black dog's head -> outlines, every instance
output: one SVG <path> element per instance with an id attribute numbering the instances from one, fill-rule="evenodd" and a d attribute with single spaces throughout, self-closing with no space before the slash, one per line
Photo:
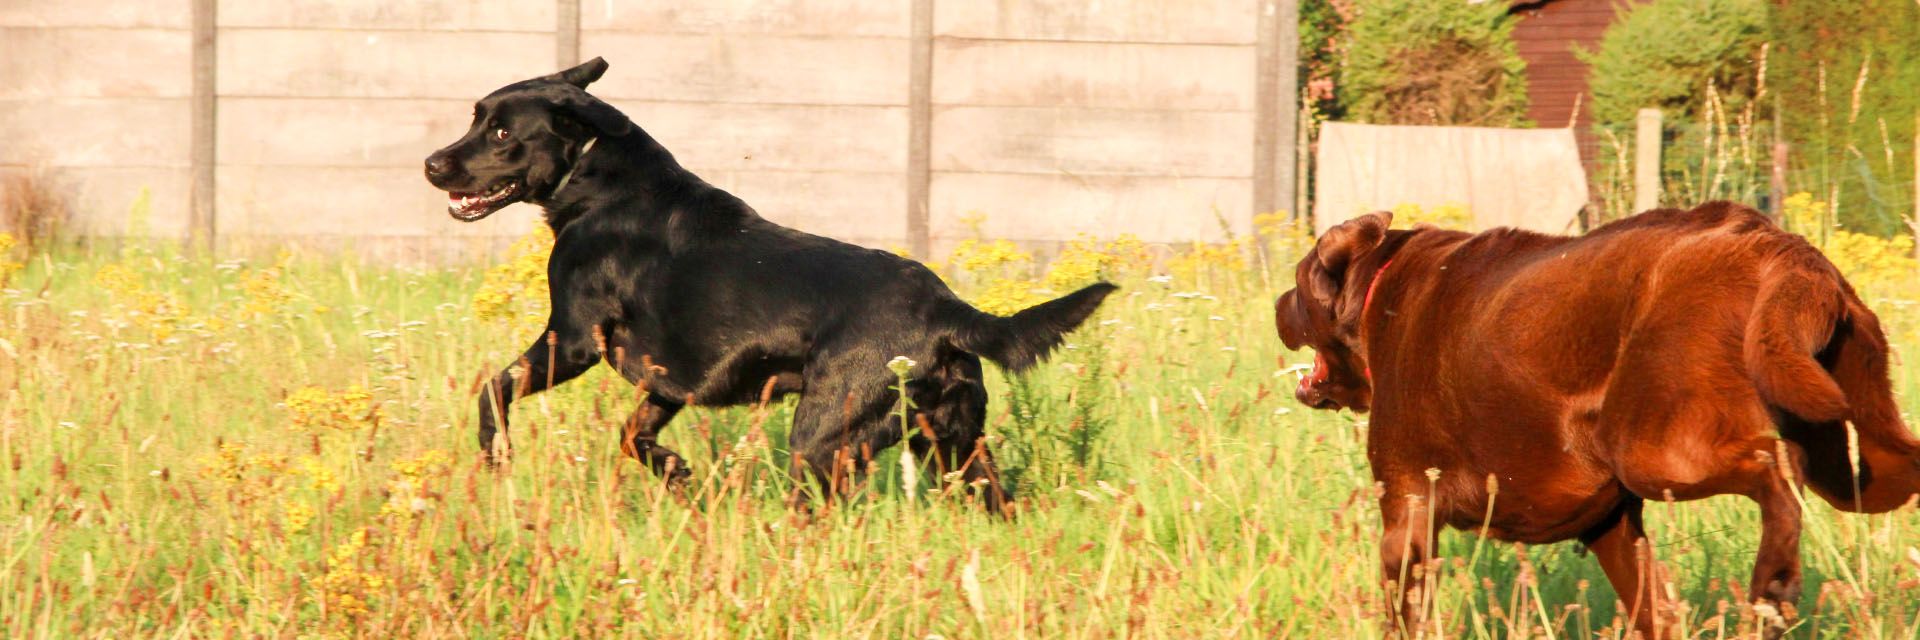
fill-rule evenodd
<path id="1" fill-rule="evenodd" d="M 588 94 L 584 87 L 601 77 L 609 65 L 598 57 L 563 72 L 510 84 L 476 102 L 471 130 L 454 143 L 429 155 L 424 166 L 429 183 L 449 193 L 448 212 L 458 220 L 473 222 L 519 200 L 540 203 L 552 196 L 590 141 L 602 136 L 625 136 L 635 126 L 614 107 Z"/>
<path id="2" fill-rule="evenodd" d="M 1294 395 L 1303 404 L 1321 409 L 1350 408 L 1358 412 L 1370 409 L 1372 388 L 1367 375 L 1368 365 L 1359 344 L 1359 325 L 1368 286 L 1376 273 L 1356 273 L 1352 267 L 1384 242 L 1393 216 L 1384 210 L 1349 220 L 1327 231 L 1296 267 L 1296 288 L 1281 295 L 1276 302 L 1275 311 L 1278 333 L 1288 350 L 1310 345 L 1316 351 L 1312 370 L 1301 379 Z"/>

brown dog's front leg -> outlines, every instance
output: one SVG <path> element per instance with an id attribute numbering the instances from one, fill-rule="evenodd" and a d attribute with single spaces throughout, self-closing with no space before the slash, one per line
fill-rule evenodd
<path id="1" fill-rule="evenodd" d="M 1381 548 L 1383 583 L 1387 585 L 1390 607 L 1394 612 L 1395 636 L 1409 638 L 1418 637 L 1421 626 L 1426 620 L 1433 582 L 1427 579 L 1435 530 L 1432 524 L 1431 507 L 1426 496 L 1414 494 L 1396 496 L 1390 493 L 1380 498 L 1383 521 Z"/>
<path id="2" fill-rule="evenodd" d="M 1799 545 L 1802 528 L 1802 512 L 1795 494 L 1793 477 L 1801 472 L 1801 451 L 1784 441 L 1778 441 L 1772 467 L 1764 469 L 1757 488 L 1748 495 L 1760 505 L 1762 532 L 1750 587 L 1764 637 L 1776 638 L 1783 634 L 1796 613 L 1793 609 L 1799 598 L 1802 587 L 1802 571 Z"/>
<path id="3" fill-rule="evenodd" d="M 1653 557 L 1651 544 L 1645 533 L 1642 520 L 1643 499 L 1629 496 L 1607 520 L 1580 536 L 1581 542 L 1587 546 L 1601 566 L 1625 608 L 1628 621 L 1646 640 L 1660 640 L 1667 638 L 1664 617 L 1670 609 L 1664 599 L 1665 574 Z"/>

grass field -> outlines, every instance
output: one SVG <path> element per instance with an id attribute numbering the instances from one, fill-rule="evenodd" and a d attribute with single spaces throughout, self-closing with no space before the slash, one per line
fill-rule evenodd
<path id="1" fill-rule="evenodd" d="M 541 238 L 531 237 L 496 267 L 402 270 L 300 254 L 246 261 L 183 257 L 157 244 L 20 256 L 0 303 L 0 636 L 21 637 L 1265 638 L 1370 638 L 1383 636 L 1371 479 L 1363 456 L 1364 416 L 1308 411 L 1291 400 L 1297 362 L 1275 339 L 1270 302 L 1289 282 L 1300 239 L 1283 233 L 1265 246 L 1194 248 L 1154 259 L 1137 243 L 1080 242 L 1043 270 L 1009 244 L 972 242 L 942 271 L 980 305 L 1004 309 L 1105 272 L 1125 287 L 1056 359 L 1019 381 L 991 373 L 994 443 L 1022 493 L 1019 518 L 1006 523 L 981 515 L 936 477 L 909 486 L 893 449 L 854 501 L 809 519 L 787 511 L 784 443 L 791 405 L 684 411 L 662 439 L 691 459 L 697 482 L 684 501 L 619 452 L 615 439 L 636 392 L 604 369 L 515 407 L 515 462 L 498 473 L 481 467 L 471 438 L 476 378 L 509 362 L 539 329 Z M 1616 637 L 1613 595 L 1596 565 L 1570 544 L 1523 548 L 1447 532 L 1438 628 L 1444 637 Z M 1920 512 L 1844 517 L 1814 500 L 1803 549 L 1809 575 L 1794 638 L 1920 638 Z M 1757 509 L 1740 497 L 1649 507 L 1650 526 L 1696 638 L 1736 637 L 1752 623 L 1740 605 L 1758 534 Z M 1870 254 L 1859 276 L 1908 360 L 1894 375 L 1908 407 L 1917 406 L 1920 284 L 1904 264 Z"/>

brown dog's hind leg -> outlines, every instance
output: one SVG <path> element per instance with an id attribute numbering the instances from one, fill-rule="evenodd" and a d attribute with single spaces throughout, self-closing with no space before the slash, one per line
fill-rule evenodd
<path id="1" fill-rule="evenodd" d="M 1642 518 L 1643 499 L 1629 495 L 1609 518 L 1580 536 L 1580 540 L 1594 555 L 1624 606 L 1629 623 L 1647 640 L 1662 640 L 1666 639 L 1664 617 L 1671 608 L 1664 598 L 1665 575 L 1652 555 L 1652 546 L 1646 535 Z"/>

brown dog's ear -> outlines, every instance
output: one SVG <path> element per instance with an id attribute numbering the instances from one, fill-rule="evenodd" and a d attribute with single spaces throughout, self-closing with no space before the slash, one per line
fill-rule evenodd
<path id="1" fill-rule="evenodd" d="M 589 84 L 599 79 L 610 66 L 602 57 L 597 57 L 576 66 L 549 76 L 550 79 L 565 82 L 581 89 L 585 89 Z"/>
<path id="2" fill-rule="evenodd" d="M 1318 302 L 1330 309 L 1344 279 L 1349 265 L 1376 248 L 1384 241 L 1386 232 L 1390 227 L 1393 215 L 1390 211 L 1376 211 L 1344 222 L 1330 229 L 1320 237 L 1314 248 L 1315 269 L 1313 269 L 1312 292 Z"/>
<path id="3" fill-rule="evenodd" d="M 1278 335 L 1288 350 L 1297 350 L 1306 345 L 1306 338 L 1303 332 L 1309 322 L 1298 301 L 1299 291 L 1289 290 L 1281 295 L 1275 302 L 1275 322 Z"/>

